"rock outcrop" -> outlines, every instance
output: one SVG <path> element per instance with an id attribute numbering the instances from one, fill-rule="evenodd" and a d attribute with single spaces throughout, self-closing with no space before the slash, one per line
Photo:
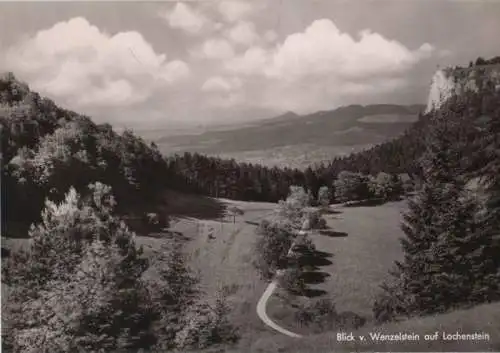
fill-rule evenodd
<path id="1" fill-rule="evenodd" d="M 473 66 L 468 68 L 454 67 L 450 67 L 438 70 L 433 76 L 428 99 L 426 112 L 439 108 L 441 104 L 454 94 L 461 94 L 469 90 L 476 91 L 481 87 L 485 85 L 493 85 L 500 91 L 500 64 L 486 65 Z"/>

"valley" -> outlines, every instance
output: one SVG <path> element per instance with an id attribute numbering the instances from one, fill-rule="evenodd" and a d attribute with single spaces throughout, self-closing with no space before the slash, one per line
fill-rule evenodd
<path id="1" fill-rule="evenodd" d="M 298 168 L 303 169 L 313 164 L 330 161 L 332 157 L 345 156 L 368 149 L 374 145 L 399 136 L 418 119 L 418 114 L 424 110 L 424 105 L 403 106 L 391 105 L 374 105 L 370 106 L 349 106 L 330 111 L 322 111 L 302 116 L 293 113 L 289 113 L 273 118 L 255 122 L 249 126 L 229 126 L 222 130 L 199 132 L 194 131 L 190 134 L 159 137 L 148 137 L 158 145 L 160 151 L 166 154 L 194 152 L 226 158 L 233 158 L 241 162 L 254 163 L 272 167 L 274 166 Z"/>

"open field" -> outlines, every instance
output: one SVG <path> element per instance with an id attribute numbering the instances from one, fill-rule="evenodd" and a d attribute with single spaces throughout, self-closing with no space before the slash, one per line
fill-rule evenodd
<path id="1" fill-rule="evenodd" d="M 337 205 L 333 207 L 334 213 L 323 215 L 330 229 L 327 235 L 313 232 L 311 237 L 317 248 L 306 261 L 317 268 L 306 272 L 304 278 L 307 284 L 307 296 L 293 298 L 291 303 L 298 304 L 303 303 L 309 299 L 313 300 L 323 298 L 333 299 L 338 312 L 351 311 L 365 318 L 369 323 L 372 319 L 372 309 L 375 296 L 380 290 L 379 286 L 388 277 L 388 271 L 396 261 L 401 258 L 402 252 L 399 240 L 403 235 L 400 226 L 401 212 L 405 209 L 406 201 L 398 201 L 376 206 L 369 206 L 349 207 Z M 268 315 L 280 325 L 294 332 L 306 335 L 311 332 L 308 328 L 301 327 L 294 318 L 295 309 L 278 295 L 271 297 L 268 306 Z"/>
<path id="2" fill-rule="evenodd" d="M 212 154 L 222 158 L 233 159 L 243 162 L 258 164 L 269 167 L 275 167 L 273 166 L 305 169 L 314 164 L 318 164 L 322 162 L 326 163 L 330 162 L 333 156 L 346 156 L 352 153 L 360 152 L 367 149 L 373 145 L 369 144 L 364 144 L 340 146 L 328 146 L 316 145 L 312 144 L 300 144 L 288 146 L 280 146 L 267 149 L 218 153 Z"/>
<path id="3" fill-rule="evenodd" d="M 351 207 L 335 207 L 339 214 L 324 215 L 328 226 L 334 231 L 333 235 L 322 235 L 317 233 L 312 236 L 317 249 L 333 255 L 329 258 L 332 263 L 321 267 L 321 270 L 329 275 L 324 282 L 313 286 L 313 288 L 325 291 L 334 298 L 339 310 L 349 310 L 364 316 L 371 315 L 374 294 L 378 292 L 379 286 L 387 276 L 389 268 L 402 257 L 402 251 L 399 240 L 404 235 L 400 227 L 401 213 L 406 207 L 405 201 L 399 201 L 377 206 Z"/>
<path id="4" fill-rule="evenodd" d="M 171 223 L 170 230 L 177 234 L 177 239 L 184 241 L 184 248 L 189 260 L 189 265 L 198 275 L 201 281 L 200 285 L 204 293 L 204 298 L 213 298 L 217 290 L 226 285 L 230 290 L 229 300 L 232 310 L 231 321 L 240 327 L 244 340 L 250 342 L 260 337 L 266 332 L 272 332 L 259 319 L 256 314 L 256 305 L 267 284 L 260 279 L 259 275 L 252 264 L 252 254 L 255 238 L 255 224 L 272 212 L 277 205 L 270 203 L 247 202 L 219 199 L 222 205 L 229 207 L 235 206 L 245 213 L 236 217 L 233 224 L 233 217 L 229 215 L 221 218 L 212 218 L 212 212 L 204 213 L 208 208 L 198 210 L 200 218 L 180 216 L 175 218 Z M 141 236 L 137 238 L 137 243 L 143 246 L 146 254 L 151 254 L 165 244 L 172 240 L 165 237 L 155 238 Z M 197 196 L 183 197 L 182 204 L 191 205 L 190 214 L 194 214 L 196 208 L 193 202 Z"/>

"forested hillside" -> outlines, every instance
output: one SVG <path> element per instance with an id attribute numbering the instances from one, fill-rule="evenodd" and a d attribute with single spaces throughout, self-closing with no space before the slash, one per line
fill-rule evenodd
<path id="1" fill-rule="evenodd" d="M 39 219 L 45 198 L 49 197 L 53 200 L 60 201 L 71 185 L 79 192 L 83 192 L 90 182 L 99 181 L 112 186 L 119 205 L 119 211 L 125 213 L 137 206 L 151 203 L 158 191 L 168 186 L 175 188 L 177 180 L 169 173 L 166 163 L 154 145 L 148 145 L 128 130 L 120 135 L 114 132 L 110 124 L 95 125 L 90 118 L 57 107 L 51 100 L 43 98 L 15 79 L 11 73 L 0 79 L 0 93 L 2 137 L 2 186 L 3 190 L 2 207 L 3 232 L 14 233 Z"/>
<path id="2" fill-rule="evenodd" d="M 481 140 L 489 132 L 484 130 L 495 109 L 495 97 L 500 88 L 497 83 L 497 79 L 484 74 L 485 68 L 497 64 L 499 58 L 494 58 L 488 61 L 479 58 L 474 65 L 470 66 L 471 73 L 480 72 L 476 75 L 471 74 L 472 89 L 466 90 L 457 96 L 453 95 L 449 98 L 456 103 L 451 104 L 449 119 L 457 122 L 454 127 L 454 133 L 463 146 L 463 159 L 467 172 L 472 172 L 478 167 L 477 163 L 481 164 L 481 156 L 477 154 L 483 152 Z M 419 115 L 419 120 L 410 127 L 402 136 L 378 145 L 366 151 L 351 155 L 344 158 L 337 158 L 327 168 L 332 171 L 343 170 L 349 170 L 375 174 L 381 171 L 396 173 L 420 173 L 415 163 L 423 153 L 425 137 L 432 128 L 431 116 L 432 112 Z M 458 67 L 450 70 L 460 76 L 464 68 Z"/>

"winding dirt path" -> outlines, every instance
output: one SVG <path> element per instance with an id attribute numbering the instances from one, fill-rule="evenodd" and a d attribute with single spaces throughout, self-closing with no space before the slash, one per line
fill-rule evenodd
<path id="1" fill-rule="evenodd" d="M 271 320 L 268 316 L 266 312 L 267 302 L 273 293 L 277 286 L 277 279 L 274 279 L 268 286 L 261 297 L 257 305 L 257 314 L 262 321 L 268 326 L 281 333 L 290 337 L 298 338 L 302 337 L 301 335 L 290 331 L 280 326 Z M 282 274 L 279 272 L 278 276 Z"/>
<path id="2" fill-rule="evenodd" d="M 262 321 L 268 326 L 281 333 L 289 337 L 298 338 L 302 337 L 302 335 L 292 332 L 280 326 L 274 322 L 270 319 L 266 312 L 267 302 L 274 292 L 278 284 L 278 279 L 284 274 L 284 270 L 278 270 L 274 280 L 270 283 L 262 295 L 258 303 L 256 308 L 257 314 Z M 290 255 L 295 244 L 293 243 L 288 252 L 288 255 Z M 299 233 L 299 235 L 303 235 L 307 233 L 302 229 Z"/>

